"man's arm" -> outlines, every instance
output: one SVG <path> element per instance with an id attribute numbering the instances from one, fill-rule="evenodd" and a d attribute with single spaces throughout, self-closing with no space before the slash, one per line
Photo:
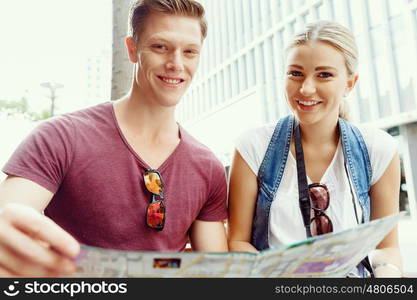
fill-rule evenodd
<path id="1" fill-rule="evenodd" d="M 8 176 L 0 185 L 0 208 L 4 206 L 9 203 L 18 203 L 27 205 L 42 213 L 46 207 L 53 196 L 52 192 L 37 184 L 32 181 L 19 177 L 12 176 Z"/>
<path id="2" fill-rule="evenodd" d="M 220 221 L 212 221 L 214 222 L 207 221 L 195 220 L 191 228 L 190 236 L 190 240 L 193 251 L 210 252 L 227 252 L 228 250 L 227 241 L 224 223 Z"/>
<path id="3" fill-rule="evenodd" d="M 72 273 L 75 269 L 75 265 L 69 258 L 76 256 L 79 251 L 79 244 L 75 239 L 42 213 L 54 194 L 32 181 L 17 177 L 9 176 L 0 185 L 0 276 L 5 277 L 19 276 L 26 277 L 36 277 L 57 276 Z"/>

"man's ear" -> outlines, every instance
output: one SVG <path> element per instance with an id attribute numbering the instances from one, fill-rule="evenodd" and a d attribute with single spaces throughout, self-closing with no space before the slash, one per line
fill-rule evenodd
<path id="1" fill-rule="evenodd" d="M 349 93 L 355 86 L 358 79 L 358 75 L 356 74 L 352 74 L 349 79 L 348 79 L 345 93 L 346 95 L 349 94 Z"/>
<path id="2" fill-rule="evenodd" d="M 129 59 L 132 63 L 136 63 L 138 62 L 138 58 L 137 49 L 136 43 L 133 37 L 127 37 L 125 40 L 126 47 L 128 52 Z"/>

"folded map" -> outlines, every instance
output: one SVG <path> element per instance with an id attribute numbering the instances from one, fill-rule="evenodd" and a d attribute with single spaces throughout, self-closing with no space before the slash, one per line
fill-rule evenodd
<path id="1" fill-rule="evenodd" d="M 195 278 L 220 277 L 345 277 L 388 234 L 405 213 L 398 213 L 360 225 L 356 227 L 342 231 L 318 236 L 293 244 L 266 250 L 259 253 L 233 252 L 214 253 L 208 252 L 166 252 L 110 250 L 83 245 L 80 255 L 76 258 L 77 270 L 74 277 L 191 277 Z"/>

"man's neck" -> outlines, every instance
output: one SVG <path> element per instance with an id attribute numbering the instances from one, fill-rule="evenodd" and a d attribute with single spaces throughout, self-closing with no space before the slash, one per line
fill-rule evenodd
<path id="1" fill-rule="evenodd" d="M 144 101 L 137 95 L 139 94 L 132 91 L 127 95 L 121 99 L 116 101 L 114 105 L 117 120 L 120 126 L 128 130 L 133 135 L 142 137 L 149 141 L 158 140 L 162 138 L 177 139 L 178 137 L 178 126 L 175 120 L 175 107 L 163 107 L 151 104 L 150 101 Z"/>

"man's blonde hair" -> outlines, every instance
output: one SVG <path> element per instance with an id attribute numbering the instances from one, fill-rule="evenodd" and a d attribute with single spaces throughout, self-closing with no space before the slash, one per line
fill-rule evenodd
<path id="1" fill-rule="evenodd" d="M 202 40 L 204 40 L 207 34 L 207 24 L 204 15 L 205 15 L 205 11 L 203 7 L 199 2 L 192 0 L 136 0 L 132 2 L 129 17 L 129 35 L 132 36 L 137 43 L 143 31 L 147 17 L 152 13 L 160 13 L 174 15 L 179 15 L 191 17 L 198 19 L 200 23 Z"/>

